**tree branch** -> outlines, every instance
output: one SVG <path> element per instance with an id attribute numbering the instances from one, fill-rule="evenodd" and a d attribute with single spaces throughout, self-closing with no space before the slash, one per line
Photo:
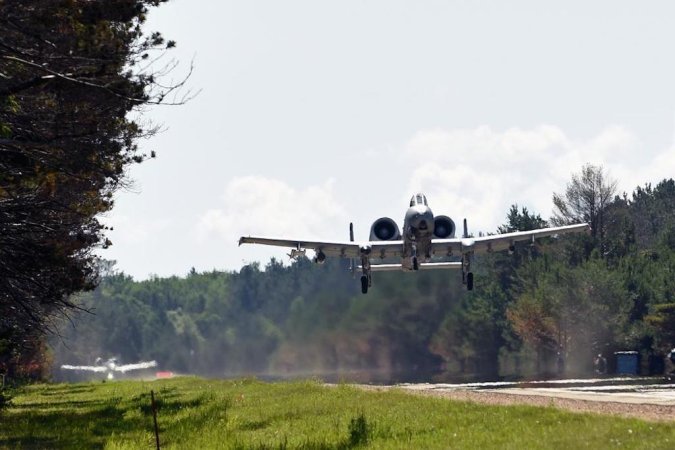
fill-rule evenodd
<path id="1" fill-rule="evenodd" d="M 1 55 L 0 59 L 16 62 L 45 72 L 57 78 L 74 83 L 93 88 L 103 90 L 117 97 L 134 103 L 143 104 L 166 105 L 173 106 L 185 104 L 189 100 L 195 97 L 184 98 L 177 102 L 171 102 L 167 103 L 163 101 L 167 94 L 181 87 L 186 83 L 192 72 L 192 67 L 184 80 L 168 89 L 168 92 L 159 94 L 157 100 L 130 97 L 119 93 L 107 86 L 94 83 L 75 78 L 70 74 L 64 74 L 50 69 L 42 65 L 18 57 L 6 55 Z"/>

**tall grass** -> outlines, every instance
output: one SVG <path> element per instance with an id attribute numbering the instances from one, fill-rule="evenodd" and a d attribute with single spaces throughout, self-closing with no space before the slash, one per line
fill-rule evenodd
<path id="1" fill-rule="evenodd" d="M 365 391 L 347 386 L 327 387 L 316 381 L 266 383 L 251 379 L 229 381 L 181 378 L 150 382 L 126 381 L 29 386 L 15 393 L 10 405 L 0 413 L 0 448 L 59 448 L 152 449 L 155 445 L 150 390 L 155 392 L 161 444 L 162 448 L 229 449 L 339 449 L 366 448 L 647 448 L 675 449 L 675 423 L 656 423 L 591 414 L 579 414 L 529 406 L 491 406 L 416 396 L 397 391 L 383 392 Z"/>

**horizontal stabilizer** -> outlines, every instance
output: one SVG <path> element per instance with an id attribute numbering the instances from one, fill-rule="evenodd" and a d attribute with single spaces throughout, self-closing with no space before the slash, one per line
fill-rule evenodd
<path id="1" fill-rule="evenodd" d="M 420 270 L 447 269 L 461 269 L 462 265 L 462 262 L 437 262 L 433 263 L 422 263 L 418 266 Z M 392 271 L 401 270 L 405 270 L 401 264 L 374 264 L 370 266 L 372 272 Z M 362 270 L 362 266 L 358 266 L 358 270 Z"/>

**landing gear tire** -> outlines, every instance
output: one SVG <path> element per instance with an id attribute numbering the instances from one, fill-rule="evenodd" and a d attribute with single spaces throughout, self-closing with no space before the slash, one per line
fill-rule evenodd
<path id="1" fill-rule="evenodd" d="M 467 284 L 467 289 L 468 291 L 472 291 L 473 289 L 473 283 L 474 279 L 472 271 L 467 274 L 467 280 L 466 278 Z"/>
<path id="2" fill-rule="evenodd" d="M 365 275 L 364 274 L 361 278 L 361 290 L 363 294 L 366 294 L 368 291 L 369 284 L 368 279 L 369 278 Z"/>
<path id="3" fill-rule="evenodd" d="M 415 271 L 419 270 L 419 265 L 417 257 L 413 257 L 412 260 L 412 266 Z"/>

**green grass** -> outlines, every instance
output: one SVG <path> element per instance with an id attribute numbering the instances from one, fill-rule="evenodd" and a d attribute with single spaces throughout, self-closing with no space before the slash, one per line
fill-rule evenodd
<path id="1" fill-rule="evenodd" d="M 497 448 L 501 449 L 544 448 L 566 449 L 587 448 L 675 448 L 675 423 L 656 423 L 591 414 L 578 414 L 555 409 L 526 406 L 491 406 L 416 396 L 398 391 L 380 392 L 366 391 L 346 386 L 326 387 L 315 381 L 266 383 L 251 379 L 230 381 L 180 378 L 152 382 L 126 381 L 28 386 L 14 393 L 9 407 L 0 412 L 0 448 L 84 448 L 127 449 L 154 448 L 154 439 L 150 391 L 155 390 L 162 448 L 285 449 L 412 448 Z"/>

